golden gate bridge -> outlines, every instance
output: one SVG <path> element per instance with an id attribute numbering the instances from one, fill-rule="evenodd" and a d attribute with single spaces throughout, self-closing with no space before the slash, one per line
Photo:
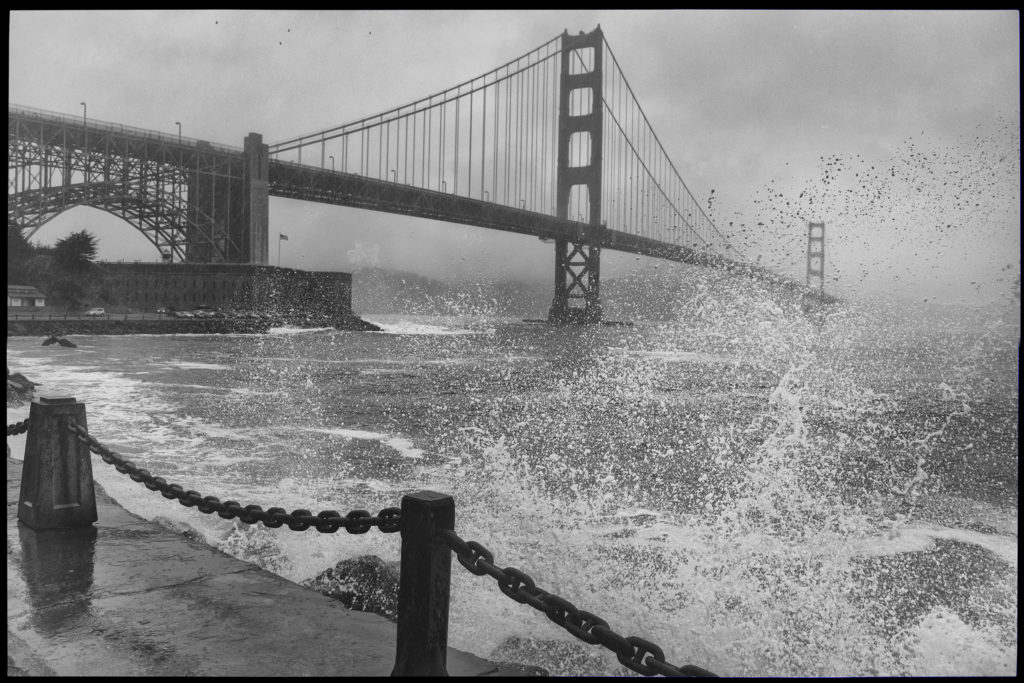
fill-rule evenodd
<path id="1" fill-rule="evenodd" d="M 548 320 L 555 322 L 600 322 L 600 251 L 609 249 L 712 267 L 734 269 L 758 277 L 786 281 L 747 260 L 716 227 L 687 186 L 640 105 L 599 26 L 593 32 L 570 35 L 568 31 L 486 73 L 439 92 L 359 120 L 269 144 L 251 132 L 239 148 L 105 122 L 9 104 L 9 224 L 22 228 L 27 237 L 67 208 L 85 204 L 118 215 L 139 230 L 173 262 L 268 264 L 270 195 L 406 215 L 530 235 L 554 243 L 554 293 Z"/>

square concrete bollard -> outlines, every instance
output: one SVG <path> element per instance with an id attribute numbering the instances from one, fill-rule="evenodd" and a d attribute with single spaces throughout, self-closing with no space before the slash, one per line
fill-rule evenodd
<path id="1" fill-rule="evenodd" d="M 396 644 L 396 662 L 391 676 L 448 676 L 446 667 L 450 590 L 451 552 L 439 534 L 445 530 L 453 530 L 455 513 L 453 497 L 432 491 L 421 491 L 403 496 L 401 507 L 401 556 Z"/>
<path id="2" fill-rule="evenodd" d="M 87 428 L 85 405 L 70 397 L 40 397 L 31 403 L 17 518 L 27 526 L 36 529 L 70 528 L 90 526 L 98 520 L 89 446 L 83 443 L 65 426 L 68 419 L 72 420 L 82 427 Z"/>

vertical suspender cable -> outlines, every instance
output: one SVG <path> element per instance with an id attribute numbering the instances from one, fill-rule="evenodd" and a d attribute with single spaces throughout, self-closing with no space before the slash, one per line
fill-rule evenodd
<path id="1" fill-rule="evenodd" d="M 547 127 L 549 115 L 548 86 L 548 78 L 549 66 L 546 53 L 543 66 L 542 102 L 541 111 L 541 123 L 540 178 L 540 212 L 547 213 L 549 204 L 548 199 L 547 154 Z"/>
<path id="2" fill-rule="evenodd" d="M 472 173 L 473 151 L 473 108 L 474 100 L 473 91 L 471 88 L 470 97 L 469 116 L 470 120 L 469 127 L 469 140 L 468 163 L 467 197 L 472 197 Z"/>
<path id="3" fill-rule="evenodd" d="M 500 100 L 500 89 L 501 83 L 497 82 L 495 86 L 495 97 L 494 116 L 493 139 L 492 153 L 493 159 L 492 184 L 490 196 L 492 201 L 497 203 L 498 199 L 496 194 L 498 175 L 498 140 L 499 122 Z"/>
<path id="4" fill-rule="evenodd" d="M 460 109 L 461 97 L 457 96 L 455 102 L 455 108 L 456 114 L 454 131 L 455 135 L 454 158 L 454 167 L 453 190 L 454 195 L 458 193 L 458 183 L 459 175 L 458 171 L 459 165 L 459 146 L 461 134 L 460 117 Z"/>
<path id="5" fill-rule="evenodd" d="M 486 147 L 486 143 L 487 105 L 487 91 L 486 84 L 482 91 L 483 95 L 481 134 L 481 158 L 480 162 L 481 176 L 480 188 L 481 190 L 480 199 L 484 198 L 484 191 L 486 179 L 485 157 Z"/>
<path id="6" fill-rule="evenodd" d="M 536 180 L 534 173 L 536 162 L 536 155 L 534 151 L 534 143 L 537 139 L 536 131 L 537 123 L 537 70 L 530 68 L 529 73 L 529 100 L 526 105 L 529 112 L 529 123 L 526 136 L 528 150 L 529 150 L 526 162 L 526 207 L 530 210 L 534 209 L 534 184 Z"/>
<path id="7" fill-rule="evenodd" d="M 522 166 L 521 153 L 522 123 L 523 101 L 523 76 L 519 73 L 516 77 L 517 85 L 516 112 L 516 140 L 515 163 L 514 204 L 516 207 L 520 207 L 521 185 L 520 183 Z"/>
<path id="8" fill-rule="evenodd" d="M 504 186 L 504 204 L 509 205 L 509 179 L 510 171 L 509 166 L 510 162 L 511 136 L 511 80 L 506 80 L 506 102 L 505 141 L 505 163 Z"/>

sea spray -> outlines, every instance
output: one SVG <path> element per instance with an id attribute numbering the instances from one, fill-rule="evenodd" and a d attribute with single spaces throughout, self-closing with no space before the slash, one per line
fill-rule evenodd
<path id="1" fill-rule="evenodd" d="M 768 302 L 754 307 L 758 325 L 738 324 L 726 335 L 732 348 L 761 349 L 750 357 L 754 368 L 777 368 L 785 361 L 791 363 L 743 430 L 761 439 L 752 450 L 713 419 L 698 475 L 665 479 L 664 472 L 684 470 L 692 451 L 664 446 L 654 425 L 680 422 L 654 388 L 665 376 L 650 355 L 590 356 L 557 382 L 549 394 L 511 403 L 506 397 L 493 403 L 487 430 L 474 426 L 459 460 L 461 486 L 486 502 L 477 515 L 463 514 L 481 526 L 500 565 L 502 551 L 526 571 L 552 571 L 552 583 L 573 595 L 543 586 L 601 615 L 593 604 L 604 604 L 619 620 L 615 627 L 678 646 L 688 660 L 731 675 L 917 674 L 943 672 L 920 657 L 909 634 L 921 629 L 923 615 L 896 610 L 884 621 L 865 607 L 865 592 L 882 604 L 896 597 L 868 587 L 879 581 L 860 561 L 874 537 L 898 538 L 913 521 L 914 505 L 929 489 L 927 440 L 918 432 L 900 436 L 887 422 L 901 409 L 896 398 L 862 386 L 818 356 L 816 333 Z M 593 437 L 610 404 L 633 429 L 616 434 L 614 450 L 595 448 Z M 601 532 L 601 521 L 656 500 L 663 505 L 638 525 Z M 548 660 L 535 645 L 530 660 L 562 673 L 578 673 L 582 659 L 571 658 L 575 671 L 560 668 L 565 646 L 550 644 Z M 666 508 L 658 485 L 669 489 L 687 487 L 686 505 Z M 1000 645 L 986 665 L 989 672 L 1002 672 L 1014 651 Z M 588 659 L 595 673 L 622 672 L 613 659 Z M 751 334 L 762 335 L 767 328 L 781 331 L 767 344 L 751 344 Z M 662 339 L 694 336 L 692 331 L 662 327 Z M 561 636 L 540 625 L 541 638 L 561 643 Z M 691 489 L 710 491 L 703 509 Z M 519 627 L 519 640 L 534 632 L 528 620 Z M 874 455 L 876 467 L 851 478 Z M 879 445 L 892 442 L 878 460 Z M 567 579 L 566 563 L 578 568 Z M 748 373 L 740 368 L 727 381 Z M 542 551 L 559 559 L 546 561 Z"/>
<path id="2" fill-rule="evenodd" d="M 376 510 L 399 503 L 404 492 L 428 487 L 456 497 L 456 531 L 494 551 L 496 563 L 530 572 L 539 585 L 606 619 L 618 633 L 649 638 L 676 664 L 694 663 L 726 675 L 830 675 L 1006 673 L 1016 659 L 1016 478 L 1016 378 L 1016 329 L 980 324 L 918 324 L 897 310 L 843 306 L 814 321 L 796 303 L 732 281 L 706 281 L 698 272 L 681 292 L 705 292 L 705 298 L 679 305 L 678 321 L 622 327 L 556 328 L 496 321 L 478 334 L 356 334 L 340 332 L 199 338 L 83 338 L 75 359 L 43 356 L 37 344 L 8 344 L 12 367 L 88 402 L 91 432 L 154 473 L 223 500 L 299 509 Z M 485 657 L 495 653 L 565 674 L 624 672 L 612 653 L 577 641 L 536 611 L 505 598 L 491 578 L 471 575 L 454 563 L 450 643 Z M 103 465 L 98 476 L 130 510 L 197 528 L 205 540 L 299 582 L 358 554 L 398 559 L 397 535 L 296 532 L 239 525 L 165 500 Z M 943 645 L 971 650 L 937 656 Z"/>

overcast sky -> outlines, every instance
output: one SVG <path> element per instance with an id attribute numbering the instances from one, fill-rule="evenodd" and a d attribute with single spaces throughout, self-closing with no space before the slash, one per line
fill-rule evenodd
<path id="1" fill-rule="evenodd" d="M 949 300 L 999 297 L 1020 270 L 1020 41 L 1018 12 L 718 11 L 647 10 L 639 11 L 15 11 L 10 14 L 9 102 L 78 116 L 87 102 L 88 117 L 175 134 L 180 120 L 184 136 L 237 146 L 252 131 L 269 143 L 347 122 L 418 99 L 488 71 L 568 30 L 573 34 L 600 26 L 648 118 L 692 192 L 745 254 L 800 280 L 804 279 L 807 220 L 826 222 L 827 288 L 847 295 L 890 290 Z M 482 229 L 271 198 L 271 236 L 286 233 L 289 241 L 270 240 L 271 262 L 286 266 L 318 270 L 352 270 L 376 257 L 380 266 L 445 277 L 551 279 L 554 249 L 535 239 Z M 100 258 L 155 259 L 159 254 L 141 234 L 103 212 L 80 208 L 62 214 L 35 235 L 46 244 L 82 226 L 100 236 Z M 606 250 L 602 270 L 607 277 L 649 262 Z"/>

